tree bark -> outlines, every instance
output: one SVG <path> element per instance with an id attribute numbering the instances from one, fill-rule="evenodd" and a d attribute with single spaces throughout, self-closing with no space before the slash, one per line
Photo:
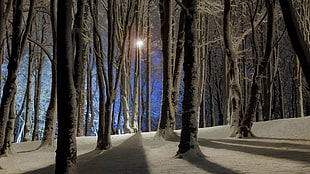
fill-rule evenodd
<path id="1" fill-rule="evenodd" d="M 0 22 L 0 77 L 2 77 L 2 66 L 4 54 L 5 38 L 6 29 L 8 16 L 11 9 L 12 3 L 13 0 L 1 0 L 0 5 L 0 17 L 1 15 Z M 0 80 L 0 87 L 2 87 L 2 84 Z"/>
<path id="2" fill-rule="evenodd" d="M 233 40 L 232 38 L 230 17 L 231 13 L 231 0 L 225 0 L 224 3 L 224 15 L 223 20 L 224 40 L 225 50 L 228 61 L 229 70 L 228 72 L 229 80 L 228 78 L 229 85 L 229 89 L 232 103 L 231 105 L 232 109 L 231 118 L 231 131 L 230 136 L 236 136 L 236 135 L 238 131 L 240 115 L 241 115 L 241 96 L 242 98 L 239 76 L 238 59 L 236 51 L 233 45 Z"/>
<path id="3" fill-rule="evenodd" d="M 54 144 L 54 139 L 56 128 L 57 103 L 57 51 L 57 11 L 56 13 L 57 5 L 57 0 L 51 0 L 50 3 L 50 10 L 51 16 L 50 14 L 51 20 L 52 35 L 53 41 L 53 59 L 50 59 L 51 62 L 52 80 L 50 99 L 50 102 L 48 108 L 46 112 L 45 124 L 43 136 L 41 141 L 40 148 L 42 148 L 46 146 L 51 148 Z"/>
<path id="4" fill-rule="evenodd" d="M 26 95 L 26 111 L 24 120 L 25 122 L 24 126 L 24 130 L 23 141 L 26 142 L 32 139 L 30 135 L 31 127 L 30 118 L 31 120 L 31 109 L 32 93 L 32 75 L 33 69 L 32 71 L 33 61 L 33 56 L 34 48 L 32 44 L 30 42 L 28 50 L 29 48 L 28 72 L 27 83 L 26 92 L 25 97 Z"/>
<path id="5" fill-rule="evenodd" d="M 13 21 L 12 25 L 13 29 L 12 38 L 12 51 L 10 55 L 8 66 L 8 73 L 6 81 L 3 90 L 3 95 L 1 100 L 0 113 L 0 154 L 5 153 L 7 145 L 4 143 L 6 134 L 6 128 L 8 120 L 9 120 L 10 108 L 12 102 L 15 94 L 16 93 L 12 92 L 17 90 L 16 80 L 17 78 L 20 61 L 26 42 L 32 21 L 33 17 L 33 11 L 35 3 L 35 0 L 31 0 L 30 3 L 28 15 L 25 28 L 22 33 L 23 15 L 23 4 L 24 4 L 23 0 L 16 0 L 13 4 Z"/>
<path id="6" fill-rule="evenodd" d="M 295 63 L 294 80 L 294 84 L 296 91 L 296 111 L 297 117 L 304 117 L 303 102 L 302 82 L 302 77 L 301 66 L 299 62 L 298 57 L 293 56 L 295 57 L 293 57 Z"/>
<path id="7" fill-rule="evenodd" d="M 267 25 L 267 37 L 265 49 L 265 53 L 262 59 L 259 64 L 258 68 L 254 72 L 249 103 L 246 110 L 246 113 L 241 122 L 241 124 L 238 131 L 238 137 L 243 137 L 254 136 L 252 132 L 251 133 L 251 129 L 256 112 L 257 108 L 257 105 L 261 94 L 260 94 L 259 90 L 261 90 L 261 77 L 267 65 L 270 60 L 270 58 L 272 51 L 273 44 L 274 30 L 274 2 L 270 0 L 265 0 L 267 11 L 268 18 Z"/>
<path id="8" fill-rule="evenodd" d="M 40 107 L 41 91 L 42 75 L 42 71 L 45 60 L 44 56 L 43 55 L 43 50 L 41 50 L 40 53 L 39 57 L 37 59 L 37 74 L 35 80 L 35 85 L 34 104 L 34 125 L 33 134 L 32 141 L 39 140 L 39 130 L 40 112 Z M 41 43 L 45 42 L 44 41 L 44 36 L 46 31 L 45 29 L 46 21 L 44 16 L 44 23 L 41 32 Z M 38 32 L 37 35 L 38 37 Z"/>
<path id="9" fill-rule="evenodd" d="M 199 96 L 200 98 L 199 89 L 199 82 L 200 78 L 199 69 L 200 60 L 198 56 L 196 51 L 197 41 L 197 16 L 197 11 L 198 0 L 183 0 L 183 4 L 186 8 L 185 23 L 185 34 L 184 57 L 184 61 L 183 65 L 184 71 L 184 96 L 182 104 L 183 108 L 182 119 L 182 126 L 180 142 L 178 147 L 177 157 L 182 158 L 187 154 L 191 156 L 203 156 L 200 150 L 197 137 L 198 131 L 199 104 Z"/>
<path id="10" fill-rule="evenodd" d="M 148 1 L 147 14 L 147 47 L 146 68 L 146 77 L 147 75 L 146 82 L 146 122 L 146 130 L 147 132 L 151 132 L 151 110 L 151 33 L 151 10 L 151 1 Z"/>
<path id="11" fill-rule="evenodd" d="M 76 91 L 74 83 L 73 75 L 74 59 L 73 51 L 72 34 L 72 6 L 73 8 L 72 0 L 68 0 L 64 1 L 58 1 L 57 24 L 57 63 L 58 61 L 57 70 L 57 88 L 62 90 L 57 90 L 57 98 L 62 100 L 57 100 L 58 118 L 58 137 L 56 155 L 56 166 L 55 173 L 76 173 L 76 161 L 77 157 L 76 136 Z"/>
<path id="12" fill-rule="evenodd" d="M 304 39 L 297 21 L 296 14 L 296 13 L 293 7 L 292 2 L 291 0 L 280 0 L 279 2 L 281 6 L 282 11 L 286 27 L 293 47 L 299 59 L 304 74 L 305 76 L 309 87 L 310 85 L 310 51 Z"/>
<path id="13" fill-rule="evenodd" d="M 85 41 L 83 37 L 84 30 L 85 30 L 83 26 L 84 24 L 85 4 L 85 0 L 78 0 L 77 3 L 77 12 L 75 16 L 74 31 L 75 50 L 74 73 L 74 79 L 77 96 L 76 101 L 77 99 L 77 136 L 82 136 L 84 133 L 84 128 L 83 130 L 84 124 L 84 95 L 85 79 L 86 57 L 85 55 L 86 49 Z"/>
<path id="14" fill-rule="evenodd" d="M 172 61 L 173 63 L 172 56 L 172 15 L 174 8 L 172 0 L 160 0 L 159 4 L 161 24 L 161 36 L 162 44 L 163 50 L 162 48 L 163 60 L 163 75 L 162 79 L 163 79 L 162 99 L 161 110 L 161 114 L 159 126 L 157 134 L 165 139 L 167 139 L 172 135 L 174 131 L 175 118 L 175 114 L 173 102 L 172 97 L 173 86 L 172 85 L 173 81 L 172 72 Z"/>

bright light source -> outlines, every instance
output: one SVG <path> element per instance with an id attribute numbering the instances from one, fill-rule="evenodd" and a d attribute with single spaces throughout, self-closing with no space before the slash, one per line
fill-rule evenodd
<path id="1" fill-rule="evenodd" d="M 139 47 L 139 48 L 143 46 L 143 41 L 141 40 L 137 40 L 136 43 L 137 47 Z"/>

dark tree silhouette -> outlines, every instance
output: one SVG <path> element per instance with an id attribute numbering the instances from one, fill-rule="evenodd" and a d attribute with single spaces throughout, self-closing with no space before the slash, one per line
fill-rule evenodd
<path id="1" fill-rule="evenodd" d="M 57 38 L 58 42 L 57 47 L 57 63 L 57 78 L 58 82 L 57 87 L 59 89 L 57 93 L 58 125 L 58 137 L 56 155 L 56 168 L 55 173 L 59 174 L 62 173 L 76 173 L 76 160 L 77 156 L 76 139 L 76 90 L 74 85 L 73 74 L 73 62 L 74 58 L 73 54 L 72 31 L 72 0 L 67 0 L 65 1 L 58 1 L 57 22 Z"/>
<path id="2" fill-rule="evenodd" d="M 182 104 L 183 108 L 182 119 L 182 126 L 180 142 L 179 147 L 177 154 L 178 157 L 182 158 L 185 153 L 189 153 L 193 155 L 200 155 L 202 154 L 199 147 L 197 135 L 198 133 L 198 125 L 199 101 L 199 80 L 200 76 L 199 67 L 200 62 L 196 52 L 195 48 L 197 41 L 197 33 L 196 29 L 197 15 L 197 8 L 198 0 L 183 0 L 183 4 L 187 10 L 185 16 L 185 33 L 184 56 L 184 61 L 183 65 L 184 71 L 184 96 Z"/>
<path id="3" fill-rule="evenodd" d="M 303 37 L 302 32 L 299 27 L 298 22 L 296 17 L 296 13 L 293 7 L 292 2 L 291 0 L 279 0 L 280 3 L 285 23 L 292 45 L 299 59 L 302 69 L 307 81 L 309 87 L 310 85 L 310 51 Z"/>

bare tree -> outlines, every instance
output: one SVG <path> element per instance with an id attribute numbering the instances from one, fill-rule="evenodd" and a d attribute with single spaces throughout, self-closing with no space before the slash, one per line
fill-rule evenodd
<path id="1" fill-rule="evenodd" d="M 184 61 L 183 65 L 184 71 L 184 96 L 182 104 L 183 108 L 182 119 L 182 127 L 179 148 L 177 153 L 177 157 L 182 158 L 186 154 L 197 156 L 202 156 L 202 152 L 200 150 L 197 137 L 198 131 L 199 103 L 200 105 L 199 98 L 201 96 L 199 93 L 199 86 L 200 74 L 198 70 L 199 69 L 200 61 L 196 51 L 197 41 L 197 22 L 198 18 L 197 11 L 198 0 L 182 0 L 184 10 L 186 10 L 185 17 L 185 32 L 184 55 Z"/>
<path id="2" fill-rule="evenodd" d="M 24 126 L 24 130 L 23 141 L 28 141 L 32 139 L 30 136 L 31 125 L 30 120 L 32 118 L 30 118 L 32 114 L 31 115 L 31 110 L 32 92 L 32 82 L 33 68 L 34 50 L 34 46 L 30 41 L 29 44 L 28 48 L 29 47 L 28 68 L 28 73 L 26 90 L 25 94 L 26 100 L 26 111 L 24 120 L 25 122 Z"/>
<path id="3" fill-rule="evenodd" d="M 163 86 L 162 95 L 161 114 L 160 121 L 158 129 L 158 135 L 166 139 L 172 135 L 174 131 L 175 118 L 175 114 L 174 107 L 172 97 L 173 86 L 172 65 L 173 60 L 172 55 L 172 13 L 174 10 L 174 1 L 170 0 L 160 0 L 159 5 L 160 10 L 161 26 L 161 32 L 163 59 Z"/>
<path id="4" fill-rule="evenodd" d="M 74 71 L 74 75 L 75 87 L 77 91 L 77 124 L 77 136 L 82 136 L 84 131 L 83 127 L 84 123 L 84 106 L 85 101 L 84 90 L 85 84 L 86 62 L 86 47 L 85 40 L 83 37 L 83 33 L 85 33 L 84 21 L 85 17 L 84 18 L 85 12 L 85 4 L 86 4 L 85 0 L 78 0 L 77 3 L 77 13 L 75 14 L 74 29 L 75 52 Z"/>
<path id="5" fill-rule="evenodd" d="M 302 69 L 307 81 L 308 85 L 310 84 L 310 51 L 308 46 L 304 39 L 303 35 L 298 24 L 297 18 L 296 17 L 296 13 L 293 7 L 292 2 L 291 0 L 281 0 L 280 3 L 284 19 L 291 42 L 294 49 L 299 59 Z"/>
<path id="6" fill-rule="evenodd" d="M 245 115 L 242 120 L 238 132 L 238 136 L 246 137 L 250 136 L 254 136 L 251 131 L 251 128 L 253 123 L 253 119 L 256 113 L 257 106 L 260 95 L 259 90 L 261 89 L 261 85 L 260 83 L 261 77 L 269 61 L 273 48 L 274 25 L 274 9 L 275 3 L 271 0 L 266 0 L 265 2 L 267 10 L 268 17 L 267 32 L 267 37 L 265 49 L 265 53 L 262 59 L 258 65 L 258 68 L 256 68 L 253 76 L 253 80 L 251 88 L 251 94 L 250 99 Z"/>
<path id="7" fill-rule="evenodd" d="M 12 136 L 7 133 L 6 129 L 7 127 L 7 123 L 9 120 L 10 111 L 13 100 L 15 95 L 15 91 L 17 90 L 16 80 L 18 72 L 20 62 L 26 42 L 32 21 L 33 17 L 33 13 L 35 2 L 35 0 L 31 0 L 30 3 L 28 15 L 24 31 L 22 30 L 23 22 L 22 17 L 23 19 L 23 10 L 24 0 L 17 0 L 13 2 L 13 22 L 12 47 L 12 51 L 10 55 L 8 67 L 8 75 L 3 90 L 3 94 L 1 102 L 0 111 L 0 154 L 10 153 L 10 149 L 8 148 L 12 142 L 10 138 L 4 138 L 7 136 Z"/>
<path id="8" fill-rule="evenodd" d="M 231 12 L 231 0 L 224 0 L 224 5 L 223 28 L 225 50 L 228 61 L 227 62 L 229 66 L 229 72 L 228 70 L 229 79 L 228 79 L 231 98 L 232 103 L 231 108 L 232 106 L 231 127 L 231 132 L 230 136 L 236 136 L 238 130 L 241 111 L 241 96 L 242 98 L 239 76 L 238 59 L 236 51 L 234 46 L 233 45 L 233 41 L 231 31 L 231 24 L 230 20 Z"/>
<path id="9" fill-rule="evenodd" d="M 57 97 L 62 99 L 57 101 L 58 119 L 58 137 L 56 155 L 56 166 L 55 173 L 76 173 L 76 161 L 77 157 L 76 136 L 76 91 L 74 83 L 73 73 L 74 63 L 73 47 L 72 36 L 72 18 L 73 20 L 72 11 L 73 5 L 71 0 L 64 1 L 59 1 L 57 7 L 57 41 L 58 39 L 57 48 L 57 81 L 58 79 L 57 88 L 62 89 L 57 91 Z"/>
<path id="10" fill-rule="evenodd" d="M 54 145 L 54 139 L 56 128 L 56 124 L 57 102 L 57 77 L 56 79 L 57 73 L 57 21 L 57 0 L 51 0 L 50 3 L 50 10 L 51 28 L 52 32 L 53 48 L 53 57 L 46 51 L 44 52 L 50 56 L 48 56 L 51 63 L 52 79 L 51 92 L 50 96 L 50 100 L 48 108 L 46 112 L 45 124 L 44 131 L 40 146 L 41 148 L 46 147 L 50 147 Z"/>

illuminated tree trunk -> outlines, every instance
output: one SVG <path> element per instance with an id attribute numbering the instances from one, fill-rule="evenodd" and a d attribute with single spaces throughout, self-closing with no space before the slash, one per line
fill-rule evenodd
<path id="1" fill-rule="evenodd" d="M 148 10 L 147 15 L 147 47 L 146 66 L 146 72 L 147 76 L 146 81 L 146 97 L 147 95 L 146 102 L 146 131 L 149 132 L 151 131 L 151 33 L 151 21 L 150 23 L 151 17 L 151 1 L 149 1 L 147 5 L 148 5 L 147 10 Z"/>
<path id="2" fill-rule="evenodd" d="M 121 71 L 121 101 L 122 110 L 124 119 L 123 128 L 123 132 L 126 133 L 131 133 L 134 131 L 133 130 L 130 125 L 131 125 L 130 114 L 129 97 L 130 99 L 130 74 L 131 64 L 132 50 L 131 46 L 129 46 L 127 50 L 125 51 L 126 46 L 125 46 L 127 34 L 128 36 L 128 41 L 129 45 L 132 45 L 133 45 L 131 32 L 133 24 L 134 8 L 135 10 L 134 6 L 135 2 L 131 1 L 130 2 L 127 7 L 126 17 L 125 17 L 123 41 L 122 50 L 122 56 L 124 56 L 123 60 L 124 60 Z"/>
<path id="3" fill-rule="evenodd" d="M 228 76 L 229 78 L 227 82 L 229 83 L 230 97 L 232 102 L 231 107 L 232 107 L 231 120 L 231 129 L 230 136 L 236 136 L 238 130 L 241 111 L 241 96 L 242 98 L 239 76 L 238 59 L 236 51 L 233 45 L 232 35 L 231 30 L 231 24 L 230 20 L 231 10 L 231 0 L 225 0 L 224 3 L 224 13 L 223 22 L 224 38 L 225 50 L 227 58 L 228 68 Z"/>
<path id="4" fill-rule="evenodd" d="M 295 63 L 294 76 L 294 83 L 296 91 L 296 111 L 297 117 L 304 117 L 303 102 L 302 82 L 302 76 L 301 67 L 299 62 L 298 57 L 293 57 Z"/>

